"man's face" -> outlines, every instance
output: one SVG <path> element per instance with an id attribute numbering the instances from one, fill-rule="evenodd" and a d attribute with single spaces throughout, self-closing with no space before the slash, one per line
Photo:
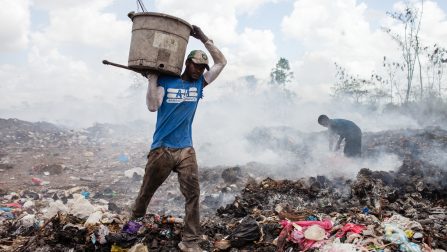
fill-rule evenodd
<path id="1" fill-rule="evenodd" d="M 191 79 L 196 80 L 203 74 L 206 67 L 205 64 L 197 64 L 191 61 L 192 60 L 187 60 L 186 63 L 186 73 Z"/>
<path id="2" fill-rule="evenodd" d="M 320 124 L 325 127 L 328 127 L 329 125 L 329 119 L 325 119 L 321 120 L 321 123 Z"/>

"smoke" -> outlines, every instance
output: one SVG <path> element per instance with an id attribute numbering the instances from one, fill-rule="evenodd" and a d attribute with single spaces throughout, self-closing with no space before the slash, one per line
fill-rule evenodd
<path id="1" fill-rule="evenodd" d="M 367 167 L 371 169 L 392 170 L 399 166 L 398 158 L 390 154 L 365 160 L 351 161 L 328 150 L 327 129 L 317 124 L 317 119 L 320 114 L 326 114 L 332 118 L 343 118 L 351 120 L 360 126 L 363 132 L 372 132 L 392 129 L 411 128 L 420 128 L 419 124 L 412 118 L 395 113 L 383 113 L 362 107 L 356 107 L 347 104 L 324 101 L 307 101 L 296 94 L 282 87 L 260 82 L 252 78 L 245 78 L 232 83 L 221 83 L 215 86 L 211 85 L 205 89 L 205 96 L 198 109 L 194 125 L 194 141 L 200 164 L 206 166 L 229 165 L 242 165 L 252 162 L 265 164 L 273 170 L 272 175 L 290 176 L 294 174 L 305 175 L 313 175 L 333 173 L 347 175 L 363 167 Z M 375 163 L 380 157 L 380 165 Z"/>
<path id="2" fill-rule="evenodd" d="M 424 159 L 428 161 L 431 164 L 441 168 L 447 171 L 447 148 L 443 147 L 445 148 L 438 148 L 440 149 L 435 148 L 430 151 L 430 152 L 425 154 Z"/>
<path id="3" fill-rule="evenodd" d="M 401 165 L 401 160 L 395 155 L 383 152 L 377 155 L 356 160 L 346 159 L 342 154 L 329 151 L 326 129 L 317 123 L 317 119 L 320 114 L 326 114 L 332 118 L 342 118 L 354 121 L 364 133 L 422 127 L 413 117 L 403 115 L 397 110 L 372 109 L 366 106 L 356 106 L 347 103 L 323 100 L 310 101 L 287 88 L 260 81 L 251 76 L 231 82 L 217 81 L 204 89 L 204 98 L 200 102 L 193 126 L 193 142 L 197 152 L 199 165 L 203 167 L 247 165 L 254 162 L 265 168 L 263 172 L 269 176 L 286 178 L 317 175 L 342 176 L 348 177 L 356 174 L 358 170 L 365 167 L 374 170 L 393 170 Z M 155 128 L 156 114 L 148 112 L 145 102 L 146 84 L 143 79 L 139 79 L 115 100 L 82 100 L 67 96 L 55 106 L 54 103 L 23 104 L 15 110 L 0 111 L 1 115 L 32 121 L 41 120 L 76 128 L 87 127 L 95 123 L 133 124 L 144 125 L 140 132 L 152 132 L 141 136 L 141 140 L 150 138 Z M 437 163 L 445 163 L 444 159 Z M 294 87 L 294 91 L 300 88 Z"/>

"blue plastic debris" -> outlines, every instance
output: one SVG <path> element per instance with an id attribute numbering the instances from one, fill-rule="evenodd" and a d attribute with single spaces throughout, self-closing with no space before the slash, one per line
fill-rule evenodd
<path id="1" fill-rule="evenodd" d="M 362 213 L 365 214 L 369 214 L 369 210 L 370 211 L 368 207 L 364 207 L 362 210 Z"/>
<path id="2" fill-rule="evenodd" d="M 311 221 L 318 221 L 318 218 L 316 216 L 312 215 L 311 215 L 307 217 L 306 220 Z"/>
<path id="3" fill-rule="evenodd" d="M 128 156 L 124 154 L 120 154 L 118 158 L 119 161 L 123 163 L 128 163 L 129 161 L 129 160 Z"/>
<path id="4" fill-rule="evenodd" d="M 96 237 L 94 233 L 93 233 L 90 235 L 91 241 L 93 244 L 96 244 L 97 240 L 96 241 Z"/>
<path id="5" fill-rule="evenodd" d="M 1 215 L 1 216 L 7 219 L 14 219 L 15 217 L 16 216 L 12 213 L 10 212 L 6 212 L 2 214 Z"/>
<path id="6" fill-rule="evenodd" d="M 172 231 L 168 229 L 165 229 L 160 231 L 160 235 L 164 236 L 169 239 L 170 238 L 172 237 Z"/>
<path id="7" fill-rule="evenodd" d="M 90 192 L 84 191 L 80 193 L 82 194 L 80 195 L 83 195 L 85 199 L 88 199 L 90 195 Z"/>

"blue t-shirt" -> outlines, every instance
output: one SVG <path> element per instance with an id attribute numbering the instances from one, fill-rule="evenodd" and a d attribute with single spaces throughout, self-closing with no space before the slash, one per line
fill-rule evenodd
<path id="1" fill-rule="evenodd" d="M 329 129 L 331 133 L 334 133 L 344 138 L 356 137 L 361 136 L 361 131 L 359 127 L 353 122 L 349 120 L 341 119 L 331 119 L 329 125 Z"/>
<path id="2" fill-rule="evenodd" d="M 151 149 L 162 147 L 177 148 L 184 148 L 192 146 L 192 124 L 199 99 L 202 98 L 203 86 L 204 80 L 203 75 L 197 80 L 193 82 L 185 81 L 178 77 L 164 75 L 160 75 L 158 79 L 158 85 L 164 87 L 165 92 L 162 103 L 157 112 L 157 118 L 156 129 L 153 136 L 153 142 L 151 146 Z"/>

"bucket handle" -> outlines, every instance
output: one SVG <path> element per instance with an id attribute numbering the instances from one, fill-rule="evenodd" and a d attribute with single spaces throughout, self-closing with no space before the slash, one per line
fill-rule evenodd
<path id="1" fill-rule="evenodd" d="M 111 62 L 107 60 L 103 60 L 102 63 L 106 65 L 116 66 L 115 67 L 126 69 L 129 70 L 139 73 L 145 72 L 140 70 L 139 70 L 131 68 L 130 68 L 127 66 Z"/>
<path id="2" fill-rule="evenodd" d="M 135 14 L 135 12 L 133 11 L 129 12 L 127 15 L 132 21 Z"/>

